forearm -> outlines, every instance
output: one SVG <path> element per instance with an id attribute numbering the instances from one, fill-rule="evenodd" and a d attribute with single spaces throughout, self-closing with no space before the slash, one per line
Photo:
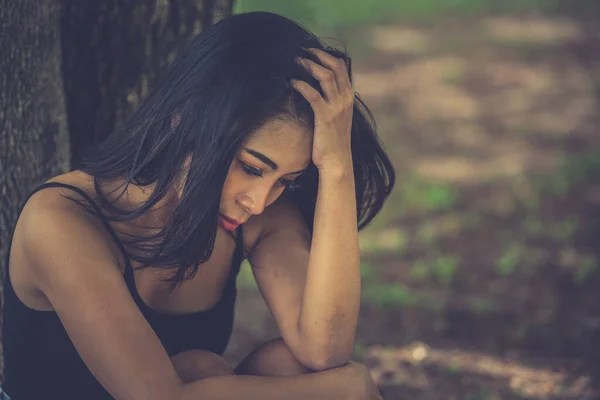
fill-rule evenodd
<path id="1" fill-rule="evenodd" d="M 309 353 L 326 358 L 321 362 L 328 366 L 334 366 L 347 361 L 352 351 L 360 304 L 360 268 L 355 191 L 355 186 L 351 160 L 349 159 L 338 168 L 320 171 L 320 176 L 309 262 L 299 322 L 299 333 Z"/>
<path id="2" fill-rule="evenodd" d="M 354 371 L 351 365 L 315 373 L 296 376 L 284 377 L 241 376 L 235 375 L 210 378 L 184 385 L 182 392 L 178 400 L 196 400 L 200 399 L 213 400 L 239 399 L 276 400 L 284 398 L 291 400 L 304 400 L 308 398 L 315 400 L 326 400 L 347 399 L 357 391 L 361 391 L 358 374 Z"/>

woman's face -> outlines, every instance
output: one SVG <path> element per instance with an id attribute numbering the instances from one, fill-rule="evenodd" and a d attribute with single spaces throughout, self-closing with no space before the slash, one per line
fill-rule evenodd
<path id="1" fill-rule="evenodd" d="M 220 203 L 219 225 L 226 230 L 235 230 L 239 224 L 246 222 L 251 216 L 262 213 L 266 207 L 275 201 L 289 185 L 293 185 L 294 181 L 307 167 L 311 159 L 312 149 L 312 135 L 295 122 L 278 120 L 271 120 L 249 136 L 239 149 L 230 167 L 224 186 Z"/>

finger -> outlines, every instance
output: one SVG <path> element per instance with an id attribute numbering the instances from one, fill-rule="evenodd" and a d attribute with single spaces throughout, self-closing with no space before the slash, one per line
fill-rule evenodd
<path id="1" fill-rule="evenodd" d="M 325 95 L 327 101 L 334 101 L 340 97 L 340 93 L 338 89 L 336 81 L 334 72 L 308 59 L 300 58 L 298 60 L 304 67 L 308 71 L 318 80 Z"/>
<path id="2" fill-rule="evenodd" d="M 313 109 L 315 113 L 319 110 L 323 109 L 326 105 L 326 103 L 319 92 L 306 82 L 299 80 L 292 79 L 291 83 L 295 90 L 299 92 L 309 103 Z"/>
<path id="3" fill-rule="evenodd" d="M 333 56 L 325 51 L 315 48 L 308 48 L 306 50 L 317 56 L 320 62 L 328 68 L 334 72 L 335 77 L 338 89 L 342 93 L 352 92 L 352 87 L 346 66 L 345 62 L 341 59 Z"/>

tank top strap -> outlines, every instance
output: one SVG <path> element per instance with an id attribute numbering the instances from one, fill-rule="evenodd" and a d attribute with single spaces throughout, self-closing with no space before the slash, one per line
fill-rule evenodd
<path id="1" fill-rule="evenodd" d="M 91 205 L 122 253 L 125 259 L 125 264 L 124 279 L 128 286 L 135 288 L 133 268 L 125 247 L 115 231 L 110 224 L 108 219 L 102 212 L 100 208 L 92 198 L 80 188 L 72 185 L 59 182 L 49 182 L 37 186 L 29 195 L 26 201 L 35 193 L 47 187 L 60 187 L 69 189 L 74 191 L 80 195 Z M 243 229 L 241 224 L 236 231 L 236 245 L 232 262 L 231 275 L 234 280 L 240 270 L 241 264 L 244 258 Z"/>
<path id="2" fill-rule="evenodd" d="M 122 253 L 125 259 L 125 272 L 124 276 L 126 281 L 129 274 L 133 278 L 133 271 L 131 266 L 129 257 L 126 251 L 125 247 L 115 231 L 110 224 L 108 219 L 102 212 L 100 208 L 90 196 L 83 190 L 75 186 L 59 182 L 49 182 L 37 186 L 29 195 L 27 199 L 37 192 L 48 187 L 60 187 L 72 190 L 82 196 L 93 208 L 97 215 L 103 223 L 106 229 Z"/>

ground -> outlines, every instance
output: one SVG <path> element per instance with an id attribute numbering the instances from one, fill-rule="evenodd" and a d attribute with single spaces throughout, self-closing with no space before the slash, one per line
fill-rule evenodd
<path id="1" fill-rule="evenodd" d="M 369 366 L 386 399 L 592 399 L 598 380 L 600 312 L 600 252 L 597 243 L 600 226 L 600 152 L 599 118 L 600 58 L 596 41 L 600 35 L 579 19 L 530 15 L 518 17 L 447 18 L 423 23 L 388 23 L 344 32 L 353 61 L 355 88 L 375 114 L 382 140 L 396 167 L 398 181 L 395 190 L 379 217 L 361 233 L 363 300 L 354 356 Z M 246 265 L 242 268 L 234 335 L 225 357 L 232 362 L 239 361 L 252 347 L 279 334 Z"/>

